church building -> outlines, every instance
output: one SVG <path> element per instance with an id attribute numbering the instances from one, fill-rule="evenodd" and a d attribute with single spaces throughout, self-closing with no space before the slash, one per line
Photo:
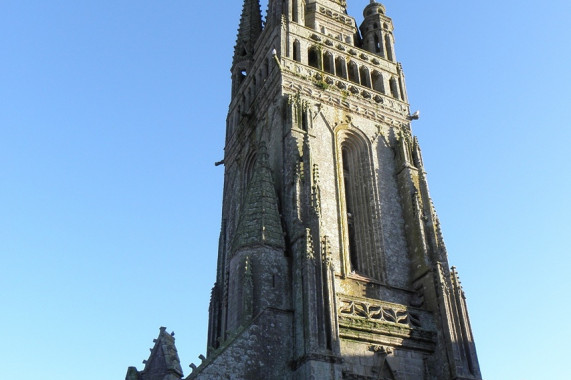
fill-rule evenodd
<path id="1" fill-rule="evenodd" d="M 464 294 L 456 269 L 450 267 L 437 216 L 430 197 L 418 141 L 412 133 L 411 124 L 419 116 L 410 112 L 402 66 L 397 60 L 393 23 L 384 5 L 372 0 L 366 6 L 360 26 L 347 12 L 345 0 L 270 0 L 264 22 L 258 0 L 244 0 L 231 70 L 232 86 L 226 129 L 223 204 L 216 279 L 211 296 L 206 354 L 185 380 L 343 380 L 478 380 L 481 376 Z M 172 336 L 162 328 L 143 371 L 130 366 L 125 380 L 179 380 L 184 377 Z"/>

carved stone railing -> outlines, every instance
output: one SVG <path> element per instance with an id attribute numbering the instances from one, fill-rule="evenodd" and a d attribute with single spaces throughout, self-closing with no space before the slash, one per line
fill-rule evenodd
<path id="1" fill-rule="evenodd" d="M 338 295 L 338 317 L 340 337 L 354 341 L 360 341 L 367 344 L 377 344 L 395 347 L 399 346 L 423 350 L 430 352 L 434 350 L 436 342 L 436 333 L 434 323 L 433 314 L 427 311 L 403 305 L 386 302 L 378 300 L 342 295 Z"/>
<path id="2" fill-rule="evenodd" d="M 420 316 L 412 311 L 407 306 L 384 302 L 379 300 L 371 301 L 345 296 L 339 298 L 339 315 L 344 316 L 362 318 L 372 321 L 383 322 L 389 322 L 411 328 L 421 328 L 422 324 Z"/>

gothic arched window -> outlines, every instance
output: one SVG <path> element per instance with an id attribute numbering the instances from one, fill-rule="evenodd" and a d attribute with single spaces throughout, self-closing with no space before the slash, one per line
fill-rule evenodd
<path id="1" fill-rule="evenodd" d="M 321 55 L 319 51 L 316 47 L 311 47 L 308 52 L 308 65 L 319 69 L 321 66 L 320 62 L 321 60 Z"/>
<path id="2" fill-rule="evenodd" d="M 391 78 L 389 83 L 390 85 L 391 95 L 395 98 L 399 99 L 400 98 L 398 86 L 396 79 L 394 78 L 395 77 Z"/>
<path id="3" fill-rule="evenodd" d="M 361 85 L 365 86 L 366 87 L 371 88 L 371 80 L 368 68 L 366 66 L 362 66 L 360 69 L 360 79 Z"/>
<path id="4" fill-rule="evenodd" d="M 334 75 L 335 74 L 334 63 L 334 59 L 333 55 L 329 52 L 326 52 L 323 57 L 323 70 L 326 72 Z"/>
<path id="5" fill-rule="evenodd" d="M 347 79 L 347 66 L 344 59 L 340 57 L 336 57 L 335 63 L 336 75 L 344 79 Z"/>
<path id="6" fill-rule="evenodd" d="M 355 83 L 359 84 L 359 71 L 358 67 L 354 62 L 350 62 L 348 66 L 349 68 L 349 80 Z"/>
<path id="7" fill-rule="evenodd" d="M 386 93 L 385 91 L 383 75 L 379 72 L 377 71 L 372 72 L 373 89 L 384 94 Z"/>
<path id="8" fill-rule="evenodd" d="M 299 40 L 295 40 L 293 44 L 293 60 L 300 62 L 301 60 L 301 51 L 300 44 Z"/>
<path id="9" fill-rule="evenodd" d="M 297 22 L 295 23 L 299 22 L 299 15 L 298 0 L 293 0 L 292 3 L 293 3 L 292 6 L 292 21 Z"/>
<path id="10" fill-rule="evenodd" d="M 338 133 L 338 169 L 340 192 L 343 246 L 344 256 L 344 265 L 346 272 L 380 280 L 382 279 L 382 259 L 376 249 L 374 210 L 374 176 L 370 165 L 371 161 L 368 142 L 366 138 L 359 133 L 348 129 L 344 129 Z"/>
<path id="11" fill-rule="evenodd" d="M 389 34 L 385 35 L 385 48 L 387 57 L 386 58 L 391 61 L 394 61 L 393 51 L 392 47 L 392 43 L 391 38 Z"/>

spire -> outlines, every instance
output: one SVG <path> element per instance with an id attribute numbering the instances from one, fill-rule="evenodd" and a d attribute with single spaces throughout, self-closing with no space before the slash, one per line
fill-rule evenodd
<path id="1" fill-rule="evenodd" d="M 245 60 L 251 60 L 253 57 L 254 49 L 253 48 L 262 30 L 262 19 L 259 0 L 244 0 L 243 9 L 240 22 L 233 60 L 233 64 L 235 64 Z"/>
<path id="2" fill-rule="evenodd" d="M 268 156 L 265 143 L 261 143 L 258 153 L 253 175 L 247 190 L 246 199 L 242 209 L 241 217 L 239 222 L 233 244 L 234 251 L 244 247 L 256 245 L 264 245 L 282 249 L 285 247 L 280 216 L 278 210 L 278 200 L 274 186 L 271 170 L 268 163 Z"/>

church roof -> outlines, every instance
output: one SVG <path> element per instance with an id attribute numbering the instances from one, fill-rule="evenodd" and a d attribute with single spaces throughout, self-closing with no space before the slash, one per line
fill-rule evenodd
<path id="1" fill-rule="evenodd" d="M 262 29 L 262 19 L 259 0 L 244 0 L 243 9 L 241 17 L 235 49 L 233 63 L 235 64 L 244 60 L 250 60 L 253 58 L 254 50 L 254 45 L 261 33 Z"/>
<path id="2" fill-rule="evenodd" d="M 278 199 L 268 161 L 268 156 L 265 144 L 262 143 L 258 152 L 253 175 L 248 187 L 245 202 L 242 207 L 239 222 L 233 244 L 234 251 L 245 247 L 257 245 L 264 245 L 282 249 L 285 247 L 283 232 L 280 215 L 278 209 Z"/>

